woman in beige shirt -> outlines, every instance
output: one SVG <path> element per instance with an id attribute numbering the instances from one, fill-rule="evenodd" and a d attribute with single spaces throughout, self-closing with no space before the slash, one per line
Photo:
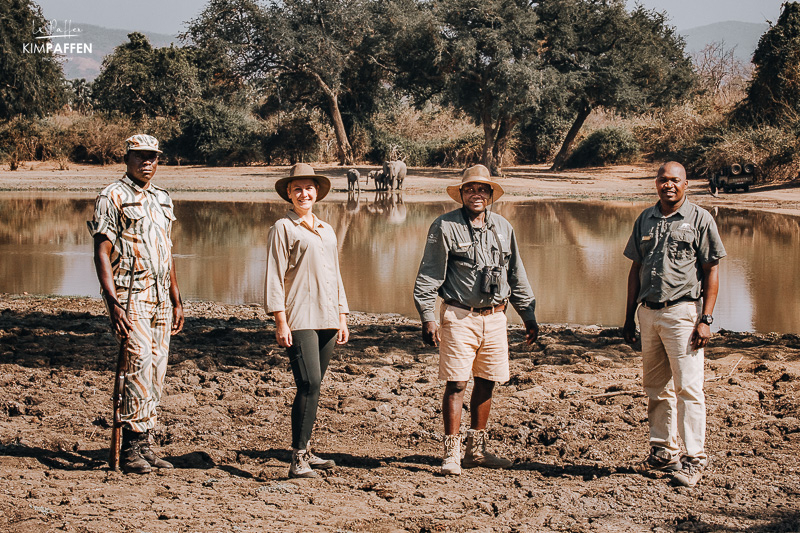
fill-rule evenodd
<path id="1" fill-rule="evenodd" d="M 275 187 L 279 195 L 293 206 L 286 216 L 275 223 L 269 231 L 265 293 L 265 309 L 275 319 L 277 344 L 286 348 L 297 387 L 292 409 L 292 461 L 288 477 L 318 477 L 312 468 L 328 469 L 335 466 L 334 461 L 320 458 L 313 454 L 308 446 L 316 416 L 321 382 L 331 358 L 335 344 L 345 344 L 350 336 L 345 317 L 349 312 L 339 267 L 337 241 L 333 228 L 316 217 L 312 211 L 315 202 L 325 197 L 332 186 L 327 176 L 315 175 L 313 168 L 300 162 L 292 167 L 288 176 L 277 181 Z"/>

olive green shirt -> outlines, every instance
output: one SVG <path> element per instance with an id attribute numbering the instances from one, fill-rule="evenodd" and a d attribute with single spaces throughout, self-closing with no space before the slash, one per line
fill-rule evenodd
<path id="1" fill-rule="evenodd" d="M 661 302 L 672 301 L 686 297 L 698 300 L 702 296 L 703 265 L 721 259 L 727 255 L 719 235 L 715 221 L 709 212 L 686 200 L 676 212 L 667 217 L 662 214 L 658 204 L 647 209 L 637 218 L 631 235 L 624 251 L 626 257 L 641 265 L 640 274 L 640 288 L 637 301 Z"/>
<path id="2" fill-rule="evenodd" d="M 447 301 L 455 301 L 470 307 L 481 308 L 495 306 L 507 301 L 511 303 L 524 321 L 535 320 L 535 299 L 519 254 L 513 227 L 506 219 L 495 213 L 487 213 L 485 224 L 478 228 L 472 227 L 461 208 L 445 214 L 436 219 L 429 230 L 425 249 L 414 288 L 415 304 L 423 322 L 435 321 L 435 305 L 437 294 Z M 503 266 L 498 290 L 493 294 L 486 294 L 481 291 L 481 277 L 484 266 Z M 500 242 L 495 237 L 495 230 Z"/>

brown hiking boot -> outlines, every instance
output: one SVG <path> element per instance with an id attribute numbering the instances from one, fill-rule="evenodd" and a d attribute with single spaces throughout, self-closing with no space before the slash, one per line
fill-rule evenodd
<path id="1" fill-rule="evenodd" d="M 684 459 L 681 469 L 673 475 L 673 480 L 676 484 L 688 487 L 694 487 L 699 482 L 703 475 L 706 465 L 698 461 L 689 459 Z"/>
<path id="2" fill-rule="evenodd" d="M 173 469 L 174 467 L 171 463 L 160 458 L 153 452 L 150 446 L 150 435 L 149 430 L 144 434 L 145 436 L 139 447 L 139 453 L 147 462 L 151 466 L 160 469 Z"/>
<path id="3" fill-rule="evenodd" d="M 486 450 L 487 434 L 485 430 L 475 430 L 471 429 L 467 431 L 466 450 L 462 464 L 464 468 L 482 467 L 491 468 L 507 468 L 514 464 L 510 460 L 493 455 Z"/>
<path id="4" fill-rule="evenodd" d="M 633 467 L 633 470 L 638 473 L 644 473 L 657 471 L 666 472 L 673 472 L 681 470 L 681 463 L 678 455 L 672 456 L 669 451 L 663 448 L 652 446 L 649 454 L 645 460 Z"/>
<path id="5" fill-rule="evenodd" d="M 151 472 L 151 467 L 147 460 L 140 454 L 140 449 L 145 433 L 138 433 L 123 427 L 123 440 L 120 458 L 120 464 L 121 470 L 125 473 L 145 474 Z"/>

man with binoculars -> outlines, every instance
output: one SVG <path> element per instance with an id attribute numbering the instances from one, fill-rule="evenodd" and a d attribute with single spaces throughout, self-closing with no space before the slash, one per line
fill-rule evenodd
<path id="1" fill-rule="evenodd" d="M 513 462 L 494 455 L 486 451 L 487 427 L 494 385 L 509 380 L 509 370 L 506 308 L 510 302 L 520 315 L 525 325 L 527 344 L 534 342 L 539 334 L 535 313 L 535 299 L 519 254 L 513 228 L 505 218 L 486 209 L 504 193 L 502 187 L 491 180 L 488 169 L 481 164 L 464 170 L 461 184 L 447 187 L 448 195 L 463 207 L 438 217 L 430 227 L 414 290 L 414 299 L 423 324 L 423 340 L 427 345 L 439 346 L 439 378 L 446 381 L 442 406 L 445 434 L 445 446 L 442 475 L 459 475 L 462 467 L 506 468 Z M 462 463 L 460 428 L 464 393 L 471 374 L 475 380 L 470 403 L 470 428 L 467 433 L 465 454 Z M 435 306 L 437 293 L 441 298 L 440 326 L 436 323 Z"/>

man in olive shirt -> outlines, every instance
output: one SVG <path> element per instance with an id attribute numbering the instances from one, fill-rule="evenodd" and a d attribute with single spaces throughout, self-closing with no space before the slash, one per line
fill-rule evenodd
<path id="1" fill-rule="evenodd" d="M 719 285 L 718 264 L 726 254 L 713 218 L 707 211 L 689 202 L 685 195 L 688 185 L 684 167 L 674 161 L 661 166 L 655 179 L 659 202 L 642 213 L 636 221 L 623 255 L 633 261 L 628 278 L 626 317 L 623 332 L 626 342 L 633 343 L 637 339 L 634 316 L 638 316 L 642 339 L 643 385 L 648 397 L 648 419 L 650 430 L 650 453 L 637 471 L 675 471 L 673 478 L 679 484 L 692 487 L 699 481 L 708 462 L 705 446 L 704 348 L 711 337 L 710 327 Z M 678 435 L 682 438 L 687 452 L 681 458 Z"/>
<path id="2" fill-rule="evenodd" d="M 535 314 L 535 300 L 519 254 L 513 228 L 506 219 L 486 209 L 503 194 L 503 188 L 491 180 L 488 169 L 480 164 L 464 170 L 461 184 L 448 187 L 448 195 L 464 207 L 439 216 L 431 225 L 414 290 L 415 303 L 423 324 L 423 339 L 426 344 L 440 346 L 439 377 L 446 381 L 442 408 L 445 428 L 445 456 L 441 472 L 446 475 L 459 475 L 462 467 L 460 429 L 464 393 L 471 373 L 475 379 L 470 405 L 470 425 L 463 467 L 505 468 L 512 462 L 486 452 L 486 431 L 494 385 L 509 380 L 508 346 L 505 311 L 509 301 L 524 320 L 528 344 L 534 342 L 539 334 Z M 440 313 L 441 330 L 437 324 L 434 310 L 437 294 L 443 299 Z"/>

